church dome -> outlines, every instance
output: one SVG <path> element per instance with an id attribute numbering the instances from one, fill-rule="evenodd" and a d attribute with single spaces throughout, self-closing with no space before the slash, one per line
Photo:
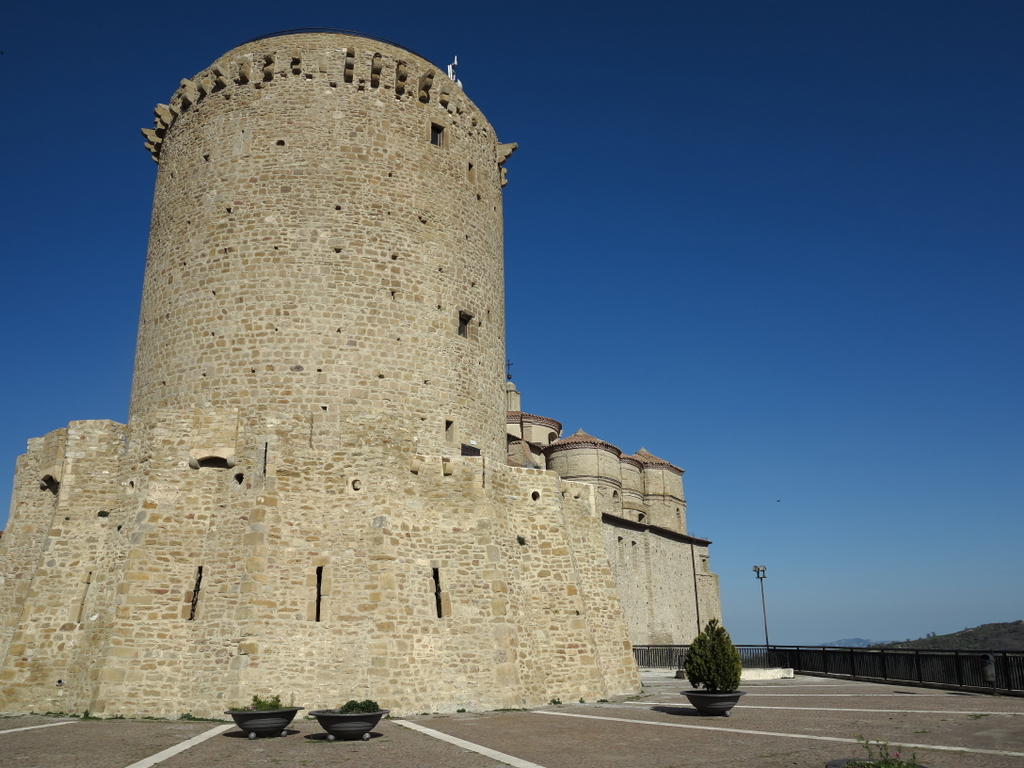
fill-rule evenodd
<path id="1" fill-rule="evenodd" d="M 617 457 L 622 456 L 622 451 L 614 445 L 593 436 L 580 429 L 575 433 L 566 438 L 555 441 L 544 450 L 549 454 L 567 450 L 582 449 L 586 448 L 603 450 L 613 454 Z"/>

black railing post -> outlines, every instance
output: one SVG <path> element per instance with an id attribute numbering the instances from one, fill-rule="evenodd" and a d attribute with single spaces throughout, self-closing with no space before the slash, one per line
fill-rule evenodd
<path id="1" fill-rule="evenodd" d="M 956 671 L 956 684 L 963 688 L 962 673 L 960 658 L 960 651 L 954 651 L 954 655 Z"/>
<path id="2" fill-rule="evenodd" d="M 855 649 L 851 647 L 850 650 L 850 659 L 851 677 L 857 677 L 856 670 L 856 666 Z"/>
<path id="3" fill-rule="evenodd" d="M 883 680 L 888 680 L 888 676 L 887 659 L 885 655 L 885 648 L 880 649 L 883 675 Z"/>
<path id="4" fill-rule="evenodd" d="M 917 681 L 922 684 L 923 680 L 923 676 L 920 661 L 919 651 L 915 649 L 914 652 L 914 657 L 915 669 L 917 677 Z"/>

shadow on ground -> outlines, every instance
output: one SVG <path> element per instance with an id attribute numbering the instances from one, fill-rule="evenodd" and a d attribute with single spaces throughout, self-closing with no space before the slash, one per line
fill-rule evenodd
<path id="1" fill-rule="evenodd" d="M 309 741 L 322 742 L 329 742 L 327 732 L 319 732 L 321 733 L 306 734 L 303 738 Z M 362 737 L 351 739 L 336 739 L 336 741 L 331 743 L 359 742 L 363 741 Z M 369 732 L 370 737 L 369 741 L 382 737 L 383 734 L 376 732 Z"/>
<path id="2" fill-rule="evenodd" d="M 701 715 L 696 709 L 680 706 L 664 706 L 658 705 L 650 708 L 651 711 L 677 716 L 686 717 L 701 717 Z"/>

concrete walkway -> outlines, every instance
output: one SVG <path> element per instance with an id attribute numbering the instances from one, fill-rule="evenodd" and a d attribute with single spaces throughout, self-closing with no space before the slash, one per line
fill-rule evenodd
<path id="1" fill-rule="evenodd" d="M 679 693 L 688 685 L 666 673 L 645 673 L 643 695 L 604 703 L 569 703 L 526 711 L 432 715 L 382 722 L 369 742 L 327 742 L 315 721 L 297 720 L 287 738 L 246 740 L 238 729 L 213 723 L 126 720 L 82 721 L 35 717 L 0 718 L 0 764 L 28 768 L 148 768 L 287 766 L 383 768 L 597 768 L 616 766 L 635 768 L 735 768 L 821 768 L 828 759 L 865 755 L 854 736 L 887 739 L 932 768 L 1024 768 L 1024 699 L 807 677 L 743 683 L 748 692 L 730 718 L 700 718 Z"/>

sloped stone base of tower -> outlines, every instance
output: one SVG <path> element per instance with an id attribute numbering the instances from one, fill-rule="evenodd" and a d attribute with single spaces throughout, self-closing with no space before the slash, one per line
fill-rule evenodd
<path id="1" fill-rule="evenodd" d="M 18 464 L 12 514 L 0 548 L 3 569 L 0 707 L 6 713 L 91 710 L 96 715 L 211 716 L 258 693 L 310 708 L 333 707 L 351 698 L 373 698 L 396 713 L 534 706 L 554 698 L 591 700 L 638 691 L 639 682 L 591 485 L 560 480 L 552 471 L 513 468 L 487 458 L 419 454 L 409 425 L 360 412 L 289 414 L 254 408 L 246 411 L 166 411 L 140 429 L 109 422 L 78 422 L 32 442 Z"/>

